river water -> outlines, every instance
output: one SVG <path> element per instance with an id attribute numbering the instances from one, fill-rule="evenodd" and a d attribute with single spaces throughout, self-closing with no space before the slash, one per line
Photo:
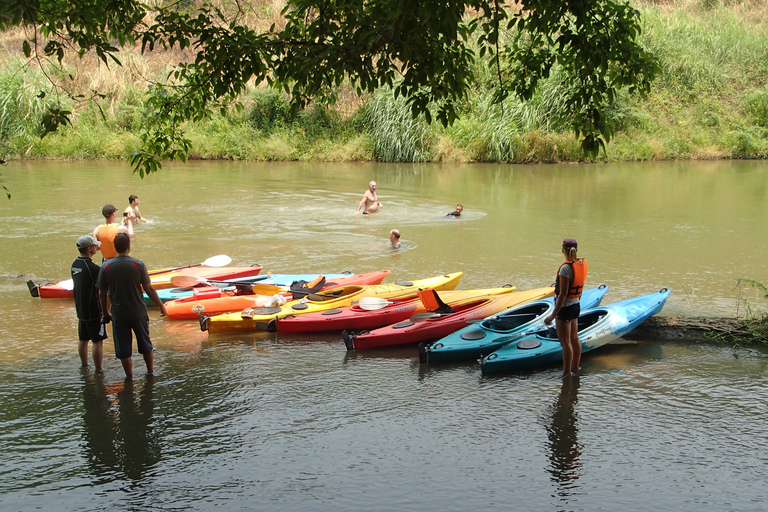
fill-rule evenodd
<path id="1" fill-rule="evenodd" d="M 105 202 L 124 208 L 131 193 L 140 196 L 142 214 L 153 222 L 138 227 L 132 254 L 154 268 L 194 264 L 219 253 L 232 256 L 234 266 L 258 263 L 274 273 L 392 270 L 391 281 L 464 271 L 459 288 L 491 287 L 511 283 L 522 289 L 551 285 L 560 257 L 561 238 L 574 237 L 590 264 L 589 285 L 609 284 L 605 303 L 667 287 L 673 291 L 661 315 L 733 316 L 747 305 L 762 310 L 753 290 L 734 288 L 741 277 L 766 283 L 768 166 L 765 162 L 687 162 L 585 166 L 422 165 L 194 162 L 170 166 L 141 181 L 120 163 L 13 162 L 0 170 L 13 199 L 0 201 L 0 343 L 0 507 L 3 511 L 54 508 L 65 510 L 341 510 L 489 509 L 560 510 L 766 510 L 768 354 L 764 348 L 650 340 L 605 347 L 585 356 L 581 378 L 562 381 L 556 367 L 484 379 L 476 362 L 444 366 L 420 365 L 415 347 L 348 354 L 338 335 L 292 335 L 257 333 L 210 337 L 193 322 L 167 321 L 150 311 L 157 370 L 153 378 L 144 374 L 140 359 L 135 360 L 136 378 L 126 383 L 109 340 L 105 344 L 105 376 L 78 368 L 74 306 L 70 301 L 32 299 L 24 282 L 29 278 L 44 282 L 68 278 L 77 236 L 93 231 Z M 374 216 L 351 215 L 370 179 L 377 180 L 384 211 Z M 391 251 L 386 237 L 391 228 L 401 229 L 404 248 Z M 466 208 L 460 220 L 443 218 L 460 201 Z"/>

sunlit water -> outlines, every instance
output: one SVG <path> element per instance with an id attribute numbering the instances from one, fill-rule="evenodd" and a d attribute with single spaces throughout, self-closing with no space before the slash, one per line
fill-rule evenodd
<path id="1" fill-rule="evenodd" d="M 766 350 L 709 344 L 656 342 L 604 347 L 584 357 L 581 379 L 560 380 L 558 367 L 483 379 L 475 362 L 443 366 L 419 365 L 415 348 L 348 354 L 337 335 L 242 334 L 209 338 L 194 322 L 169 322 L 150 312 L 158 372 L 150 379 L 136 358 L 137 379 L 127 384 L 108 340 L 105 346 L 105 377 L 79 370 L 73 303 L 31 298 L 20 274 L 43 281 L 67 278 L 78 235 L 91 232 L 106 201 L 124 209 L 129 194 L 140 196 L 142 213 L 154 223 L 139 226 L 133 254 L 153 268 L 198 263 L 215 254 L 228 254 L 236 265 L 259 263 L 275 273 L 392 270 L 392 281 L 464 270 L 460 288 L 494 287 L 509 282 L 522 289 L 549 285 L 560 261 L 559 242 L 568 235 L 577 238 L 590 264 L 589 283 L 610 285 L 605 303 L 668 287 L 674 291 L 662 314 L 732 316 L 739 302 L 735 279 L 748 277 L 765 283 L 767 164 L 758 162 L 679 163 L 608 166 L 425 166 L 203 163 L 169 167 L 141 182 L 121 164 L 13 163 L 2 168 L 2 180 L 14 198 L 0 201 L 0 301 L 4 319 L 0 324 L 0 507 L 4 510 L 310 510 L 511 510 L 766 510 L 768 379 Z M 352 216 L 369 179 L 377 179 L 384 210 L 375 216 Z M 387 232 L 397 226 L 403 233 L 404 250 L 388 249 Z M 459 201 L 466 206 L 462 219 L 442 218 Z"/>

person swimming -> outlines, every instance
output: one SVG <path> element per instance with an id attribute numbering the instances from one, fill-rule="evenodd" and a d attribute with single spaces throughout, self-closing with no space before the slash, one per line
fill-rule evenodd
<path id="1" fill-rule="evenodd" d="M 455 209 L 454 211 L 447 214 L 446 213 L 446 217 L 459 217 L 463 211 L 463 205 L 461 204 L 457 204 Z"/>

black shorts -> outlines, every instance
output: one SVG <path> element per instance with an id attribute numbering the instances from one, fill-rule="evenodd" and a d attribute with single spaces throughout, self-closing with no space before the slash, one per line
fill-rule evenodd
<path id="1" fill-rule="evenodd" d="M 116 358 L 123 359 L 132 356 L 132 333 L 136 334 L 138 352 L 141 354 L 151 353 L 154 349 L 150 339 L 149 330 L 149 321 L 147 316 L 141 318 L 116 320 L 113 317 L 113 334 Z"/>
<path id="2" fill-rule="evenodd" d="M 89 341 L 98 342 L 108 338 L 105 325 L 101 323 L 100 319 L 96 320 L 87 321 L 79 320 L 78 323 L 78 332 L 80 341 Z"/>
<path id="3" fill-rule="evenodd" d="M 580 313 L 580 303 L 577 303 L 561 308 L 556 317 L 557 319 L 567 321 L 577 319 Z"/>

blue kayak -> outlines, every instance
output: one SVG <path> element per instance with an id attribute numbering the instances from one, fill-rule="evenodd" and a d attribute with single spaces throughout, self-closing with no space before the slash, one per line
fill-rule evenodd
<path id="1" fill-rule="evenodd" d="M 259 284 L 279 286 L 289 286 L 296 281 L 305 281 L 309 282 L 315 279 L 320 275 L 326 276 L 326 280 L 336 279 L 350 275 L 352 273 L 346 272 L 347 273 L 325 274 L 274 274 L 260 275 L 233 279 L 222 281 L 216 281 L 215 284 L 221 288 L 226 288 L 243 286 L 249 290 L 253 284 Z M 178 287 L 157 290 L 158 296 L 162 302 L 190 297 L 193 293 L 191 287 Z M 154 304 L 145 293 L 144 295 L 144 302 L 149 306 L 154 306 Z"/>
<path id="2" fill-rule="evenodd" d="M 628 333 L 648 318 L 661 311 L 670 292 L 666 287 L 658 292 L 585 310 L 580 315 L 578 321 L 578 333 L 583 353 L 600 347 L 615 340 Z M 538 333 L 520 337 L 480 360 L 483 375 L 500 372 L 524 369 L 562 361 L 562 349 L 553 328 Z"/>
<path id="3" fill-rule="evenodd" d="M 420 363 L 429 363 L 476 359 L 489 354 L 509 343 L 518 337 L 544 329 L 544 320 L 554 309 L 554 298 L 548 298 L 519 305 L 475 324 L 470 325 L 445 337 L 430 345 L 426 343 L 419 345 Z M 609 288 L 604 284 L 597 288 L 583 290 L 580 302 L 582 310 L 598 306 Z"/>

